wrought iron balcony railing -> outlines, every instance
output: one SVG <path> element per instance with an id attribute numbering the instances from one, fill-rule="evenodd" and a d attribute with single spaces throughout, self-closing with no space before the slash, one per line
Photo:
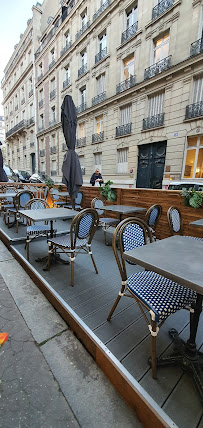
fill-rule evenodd
<path id="1" fill-rule="evenodd" d="M 93 16 L 93 22 L 97 19 L 110 4 L 111 3 L 110 0 L 107 0 L 98 10 Z"/>
<path id="2" fill-rule="evenodd" d="M 132 37 L 137 31 L 138 25 L 138 21 L 136 21 L 133 25 L 128 28 L 122 33 L 121 40 L 121 44 L 123 43 Z"/>
<path id="3" fill-rule="evenodd" d="M 51 176 L 56 176 L 57 175 L 57 171 L 56 170 L 52 170 L 51 172 Z"/>
<path id="4" fill-rule="evenodd" d="M 160 73 L 165 70 L 169 69 L 171 65 L 171 56 L 168 56 L 160 61 L 145 69 L 144 74 L 144 80 L 146 80 Z"/>
<path id="5" fill-rule="evenodd" d="M 87 29 L 90 25 L 90 21 L 87 22 L 87 23 L 83 25 L 81 29 L 76 33 L 75 40 L 77 40 Z"/>
<path id="6" fill-rule="evenodd" d="M 43 99 L 39 101 L 39 107 L 40 109 L 43 105 Z"/>
<path id="7" fill-rule="evenodd" d="M 95 64 L 96 64 L 104 58 L 105 58 L 105 57 L 107 54 L 107 47 L 106 47 L 100 51 L 96 56 L 95 54 Z"/>
<path id="8" fill-rule="evenodd" d="M 25 98 L 22 98 L 21 100 L 21 104 L 22 106 L 25 102 Z"/>
<path id="9" fill-rule="evenodd" d="M 131 134 L 132 123 L 130 123 L 117 127 L 116 128 L 116 137 L 120 137 L 122 136 Z"/>
<path id="10" fill-rule="evenodd" d="M 40 150 L 39 155 L 40 153 L 40 157 L 44 157 L 45 155 L 45 149 L 41 149 L 43 150 Z"/>
<path id="11" fill-rule="evenodd" d="M 30 125 L 34 124 L 34 117 L 31 117 L 28 121 L 27 125 L 29 126 Z"/>
<path id="12" fill-rule="evenodd" d="M 185 119 L 188 119 L 203 116 L 203 101 L 199 101 L 201 102 L 196 103 L 186 106 L 186 112 Z"/>
<path id="13" fill-rule="evenodd" d="M 19 110 L 18 109 L 18 105 L 15 106 L 15 111 Z"/>
<path id="14" fill-rule="evenodd" d="M 97 133 L 92 135 L 92 144 L 96 143 L 103 142 L 104 138 L 104 131 L 103 131 L 99 133 Z"/>
<path id="15" fill-rule="evenodd" d="M 87 106 L 86 108 L 86 103 L 83 103 L 79 106 L 78 106 L 76 110 L 77 110 L 77 113 L 80 113 L 86 110 Z"/>
<path id="16" fill-rule="evenodd" d="M 191 44 L 190 51 L 190 56 L 198 55 L 199 54 L 203 52 L 203 36 L 202 38 L 198 40 Z"/>
<path id="17" fill-rule="evenodd" d="M 76 142 L 76 148 L 78 148 L 86 146 L 86 137 L 82 137 L 84 138 L 77 139 Z"/>
<path id="18" fill-rule="evenodd" d="M 32 88 L 29 92 L 29 96 L 30 98 L 33 94 L 33 90 Z"/>
<path id="19" fill-rule="evenodd" d="M 168 9 L 173 5 L 174 1 L 175 0 L 163 0 L 157 4 L 152 10 L 152 20 L 155 20 L 157 18 Z"/>
<path id="20" fill-rule="evenodd" d="M 118 84 L 117 83 L 116 90 L 116 94 L 120 93 L 134 86 L 135 86 L 136 82 L 136 76 L 129 76 L 131 77 L 122 82 Z"/>
<path id="21" fill-rule="evenodd" d="M 57 149 L 56 146 L 52 146 L 51 148 L 50 146 L 50 153 L 52 154 L 56 154 Z"/>
<path id="22" fill-rule="evenodd" d="M 71 41 L 67 43 L 66 43 L 65 47 L 61 50 L 60 56 L 61 56 L 71 47 L 72 43 L 72 41 Z"/>
<path id="23" fill-rule="evenodd" d="M 70 78 L 66 79 L 63 83 L 63 89 L 64 89 L 70 85 Z"/>
<path id="24" fill-rule="evenodd" d="M 53 67 L 55 63 L 55 59 L 53 59 L 49 65 L 49 70 Z"/>
<path id="25" fill-rule="evenodd" d="M 38 79 L 37 77 L 38 83 L 43 77 L 43 73 L 41 73 L 38 77 Z"/>
<path id="26" fill-rule="evenodd" d="M 40 132 L 44 130 L 44 125 L 40 125 L 42 126 L 38 127 L 38 132 Z"/>
<path id="27" fill-rule="evenodd" d="M 106 98 L 106 92 L 104 92 L 98 95 L 93 98 L 92 99 L 92 106 L 96 105 L 105 100 Z"/>
<path id="28" fill-rule="evenodd" d="M 78 71 L 78 77 L 79 77 L 84 74 L 87 70 L 87 63 L 83 65 Z"/>
<path id="29" fill-rule="evenodd" d="M 51 100 L 55 97 L 56 93 L 56 89 L 55 89 L 51 91 L 50 94 L 50 100 Z"/>
<path id="30" fill-rule="evenodd" d="M 164 122 L 164 113 L 160 113 L 160 114 L 143 119 L 143 128 L 141 129 L 145 130 L 158 127 L 163 126 Z"/>
<path id="31" fill-rule="evenodd" d="M 67 146 L 64 142 L 62 145 L 62 151 L 67 151 Z"/>
<path id="32" fill-rule="evenodd" d="M 21 130 L 22 130 L 27 127 L 27 121 L 24 119 L 21 121 L 7 132 L 6 133 L 6 137 L 9 137 L 11 135 L 15 134 L 15 133 L 20 131 Z"/>
<path id="33" fill-rule="evenodd" d="M 54 126 L 56 123 L 56 119 L 51 120 L 53 121 L 49 121 L 49 126 Z"/>

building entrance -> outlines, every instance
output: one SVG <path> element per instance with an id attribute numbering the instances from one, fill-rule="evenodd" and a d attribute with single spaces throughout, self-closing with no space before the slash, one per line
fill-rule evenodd
<path id="1" fill-rule="evenodd" d="M 164 170 L 166 150 L 166 146 L 167 142 L 163 141 L 164 142 L 159 142 L 141 145 L 139 148 L 138 166 L 136 187 L 141 188 L 158 188 L 156 189 L 162 188 L 162 183 Z"/>

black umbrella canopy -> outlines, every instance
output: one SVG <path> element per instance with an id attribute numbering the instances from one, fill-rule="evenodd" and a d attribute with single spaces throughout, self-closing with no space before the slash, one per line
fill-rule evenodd
<path id="1" fill-rule="evenodd" d="M 7 174 L 5 172 L 3 168 L 3 158 L 2 153 L 0 148 L 0 182 L 7 182 L 8 180 Z"/>
<path id="2" fill-rule="evenodd" d="M 62 127 L 66 143 L 68 150 L 64 157 L 62 168 L 63 176 L 62 182 L 66 185 L 69 193 L 72 200 L 74 200 L 79 190 L 83 183 L 81 167 L 77 153 L 75 151 L 76 138 L 77 116 L 76 108 L 72 99 L 71 95 L 66 95 L 62 104 L 61 109 L 61 117 Z"/>

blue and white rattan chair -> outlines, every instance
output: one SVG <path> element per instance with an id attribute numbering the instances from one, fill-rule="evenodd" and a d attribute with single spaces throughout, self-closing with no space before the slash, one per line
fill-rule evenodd
<path id="1" fill-rule="evenodd" d="M 53 207 L 64 207 L 66 202 L 65 201 L 61 201 L 60 198 L 59 192 L 58 189 L 52 188 L 49 192 L 53 205 Z"/>
<path id="2" fill-rule="evenodd" d="M 95 269 L 96 273 L 98 273 L 97 269 L 92 253 L 91 247 L 91 243 L 98 225 L 99 219 L 97 211 L 91 208 L 87 208 L 78 213 L 72 221 L 69 234 L 58 237 L 52 239 L 48 239 L 49 252 L 48 255 L 48 265 L 47 269 L 50 270 L 50 265 L 52 254 L 56 255 L 59 253 L 64 253 L 70 258 L 71 266 L 71 286 L 75 285 L 74 284 L 74 261 L 76 257 L 79 253 L 85 253 L 90 255 Z"/>
<path id="3" fill-rule="evenodd" d="M 151 271 L 146 271 L 136 272 L 128 277 L 127 275 L 125 261 L 123 257 L 124 252 L 147 244 L 148 236 L 151 244 L 152 238 L 149 227 L 144 222 L 137 218 L 132 217 L 120 222 L 115 231 L 113 237 L 113 249 L 120 273 L 122 281 L 121 290 L 106 320 L 110 320 L 121 298 L 125 296 L 130 297 L 135 299 L 148 325 L 151 335 L 151 354 L 152 376 L 156 378 L 156 337 L 160 327 L 169 316 L 180 309 L 190 307 L 196 299 L 196 293 L 193 291 L 158 274 Z M 116 244 L 117 238 L 119 243 L 120 253 L 117 249 Z M 149 316 L 147 316 L 146 309 L 149 311 Z M 153 243 L 152 250 L 153 252 Z"/>
<path id="4" fill-rule="evenodd" d="M 172 235 L 179 235 L 183 236 L 183 224 L 182 216 L 180 211 L 177 207 L 173 206 L 172 206 L 168 209 L 167 216 L 170 233 Z M 188 236 L 184 235 L 187 238 L 199 240 L 203 240 L 202 238 L 195 237 L 191 236 Z"/>
<path id="5" fill-rule="evenodd" d="M 29 200 L 34 198 L 34 194 L 30 191 L 26 190 L 25 191 L 21 191 L 18 193 L 16 195 L 14 199 L 14 208 L 11 208 L 7 209 L 7 212 L 5 216 L 6 220 L 5 221 L 9 228 L 14 223 L 16 223 L 16 231 L 18 234 L 19 219 L 20 221 L 21 216 L 19 212 L 19 210 L 23 210 Z M 14 220 L 12 224 L 11 225 L 10 220 L 13 216 L 14 218 Z"/>
<path id="6" fill-rule="evenodd" d="M 78 193 L 75 199 L 75 204 L 74 209 L 79 211 L 82 210 L 82 204 L 83 194 L 82 192 L 78 192 Z M 72 209 L 72 204 L 67 204 L 63 206 L 66 208 Z"/>
<path id="7" fill-rule="evenodd" d="M 32 240 L 39 237 L 44 237 L 48 238 L 48 237 L 50 233 L 50 225 L 48 225 L 46 221 L 44 224 L 40 224 L 38 221 L 37 224 L 31 224 L 27 226 L 26 239 L 26 244 L 25 244 L 27 256 L 27 260 L 29 261 L 29 245 Z M 25 209 L 37 210 L 39 209 L 50 208 L 47 202 L 43 199 L 34 199 L 36 198 L 29 200 L 25 207 Z M 56 230 L 54 230 L 53 233 L 56 234 Z"/>
<path id="8" fill-rule="evenodd" d="M 162 213 L 162 208 L 160 205 L 156 204 L 150 207 L 146 213 L 145 217 L 145 221 L 149 227 L 152 234 L 153 240 L 157 240 L 156 239 L 155 231 L 161 215 Z"/>
<path id="9" fill-rule="evenodd" d="M 116 227 L 119 222 L 119 220 L 113 218 L 101 217 L 99 219 L 99 226 L 100 224 L 103 228 L 104 232 L 104 237 L 105 245 L 107 245 L 106 236 L 106 230 L 110 227 Z M 97 198 L 94 198 L 91 202 L 91 207 L 97 210 L 97 211 L 99 215 L 103 215 L 105 208 L 103 201 Z"/>

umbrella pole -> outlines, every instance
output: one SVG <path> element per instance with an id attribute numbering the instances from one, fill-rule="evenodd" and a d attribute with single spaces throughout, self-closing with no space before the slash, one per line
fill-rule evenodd
<path id="1" fill-rule="evenodd" d="M 75 199 L 76 198 L 72 199 L 72 209 L 76 210 L 75 209 Z"/>

